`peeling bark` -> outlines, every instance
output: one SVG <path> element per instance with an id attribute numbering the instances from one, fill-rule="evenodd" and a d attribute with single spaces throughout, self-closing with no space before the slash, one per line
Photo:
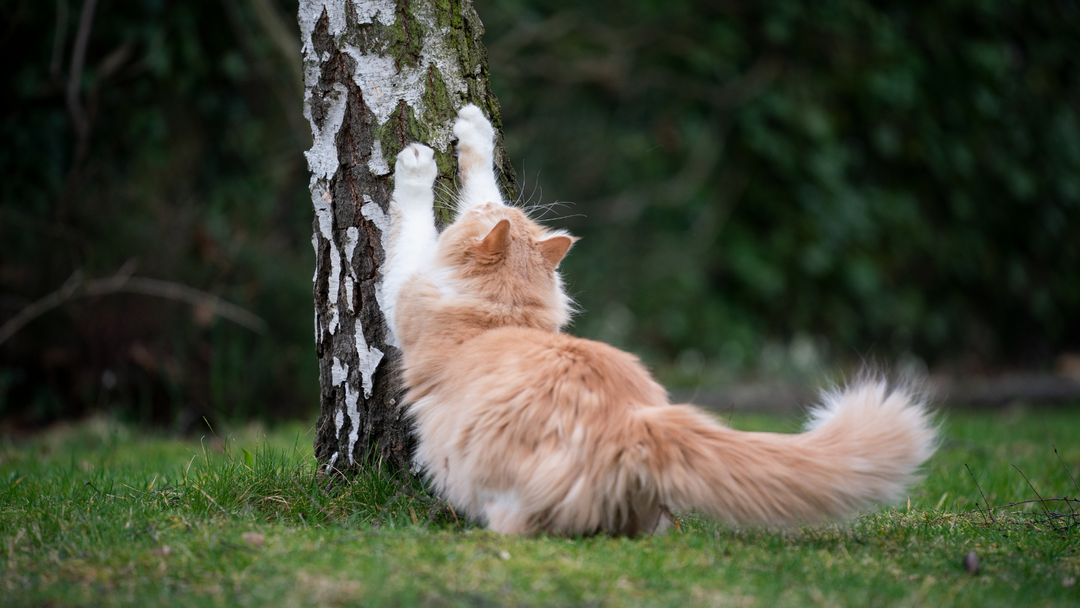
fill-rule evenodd
<path id="1" fill-rule="evenodd" d="M 398 370 L 400 354 L 381 309 L 381 269 L 385 254 L 384 240 L 388 227 L 387 209 L 392 188 L 390 161 L 410 142 L 422 142 L 434 148 L 444 187 L 455 182 L 451 129 L 457 109 L 470 102 L 482 107 L 497 129 L 496 162 L 502 184 L 511 201 L 517 194 L 513 170 L 502 150 L 499 104 L 490 90 L 481 23 L 469 0 L 374 0 L 351 2 L 344 0 L 301 0 L 299 11 L 305 87 L 304 113 L 311 125 L 314 143 L 306 155 L 311 173 L 310 189 L 315 215 L 312 243 L 317 257 L 314 281 L 316 353 L 320 360 L 321 412 L 317 425 L 314 454 L 321 465 L 347 472 L 379 461 L 397 471 L 408 471 L 413 442 L 404 409 Z"/>

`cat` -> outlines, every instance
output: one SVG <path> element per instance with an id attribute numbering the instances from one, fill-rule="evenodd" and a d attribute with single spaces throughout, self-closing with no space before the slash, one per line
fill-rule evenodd
<path id="1" fill-rule="evenodd" d="M 844 516 L 873 503 L 899 499 L 934 450 L 936 430 L 927 406 L 908 391 L 871 376 L 843 390 L 827 392 L 801 435 L 733 431 L 691 405 L 674 405 L 636 357 L 605 344 L 561 333 L 573 312 L 557 267 L 576 239 L 563 231 L 547 229 L 504 201 L 493 172 L 494 129 L 476 105 L 463 106 L 453 126 L 461 184 L 456 220 L 440 233 L 435 228 L 433 184 L 438 172 L 431 147 L 409 144 L 396 158 L 384 283 L 384 311 L 403 352 L 403 378 L 419 441 L 415 456 L 436 489 L 456 510 L 502 534 L 633 535 L 652 533 L 669 525 L 671 510 L 692 509 L 737 525 L 785 526 Z"/>

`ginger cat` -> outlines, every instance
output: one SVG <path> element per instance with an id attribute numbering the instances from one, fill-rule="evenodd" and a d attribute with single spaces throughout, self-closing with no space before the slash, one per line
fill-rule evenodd
<path id="1" fill-rule="evenodd" d="M 872 379 L 826 395 L 803 434 L 735 432 L 690 405 L 673 405 L 637 358 L 607 345 L 561 333 L 572 311 L 556 267 L 576 239 L 560 231 L 548 230 L 503 201 L 493 173 L 493 128 L 476 106 L 462 107 L 454 127 L 462 186 L 456 220 L 439 235 L 435 229 L 433 183 L 438 173 L 431 148 L 413 143 L 397 156 L 384 290 L 385 311 L 403 349 L 405 381 L 420 443 L 415 458 L 425 468 L 436 489 L 458 511 L 504 534 L 637 534 L 654 532 L 667 522 L 668 509 L 694 509 L 735 524 L 782 525 L 843 516 L 872 503 L 898 499 L 935 448 L 935 430 L 926 408 L 908 392 Z"/>

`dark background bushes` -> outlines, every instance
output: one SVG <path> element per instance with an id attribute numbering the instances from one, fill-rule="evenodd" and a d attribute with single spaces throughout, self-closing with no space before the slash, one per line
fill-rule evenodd
<path id="1" fill-rule="evenodd" d="M 931 369 L 962 373 L 1051 368 L 1061 354 L 1080 349 L 1080 7 L 1073 1 L 822 2 L 590 2 L 502 0 L 476 3 L 486 25 L 493 83 L 502 103 L 508 146 L 530 205 L 583 238 L 564 265 L 569 286 L 584 310 L 572 331 L 616 343 L 642 355 L 672 383 L 709 383 L 865 358 L 925 362 Z M 186 429 L 202 418 L 309 417 L 318 401 L 312 338 L 310 207 L 304 151 L 311 141 L 302 115 L 295 3 L 266 0 L 199 2 L 100 0 L 76 91 L 86 121 L 71 111 L 67 93 L 82 2 L 16 0 L 0 6 L 0 48 L 8 58 L 0 99 L 0 321 L 61 286 L 76 272 L 95 279 L 126 269 L 214 293 L 265 318 L 269 328 L 262 335 L 180 303 L 132 294 L 75 299 L 31 323 L 0 348 L 0 415 L 11 424 L 38 424 L 108 406 L 135 420 Z"/>

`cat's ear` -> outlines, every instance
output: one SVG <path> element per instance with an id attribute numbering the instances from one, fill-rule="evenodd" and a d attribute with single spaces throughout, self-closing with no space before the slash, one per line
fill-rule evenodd
<path id="1" fill-rule="evenodd" d="M 482 240 L 479 247 L 485 252 L 493 255 L 498 254 L 505 250 L 509 243 L 510 237 L 510 221 L 507 219 L 501 219 Z"/>
<path id="2" fill-rule="evenodd" d="M 567 235 L 556 235 L 539 242 L 539 247 L 542 257 L 549 266 L 556 267 L 563 258 L 569 249 L 578 239 Z"/>

